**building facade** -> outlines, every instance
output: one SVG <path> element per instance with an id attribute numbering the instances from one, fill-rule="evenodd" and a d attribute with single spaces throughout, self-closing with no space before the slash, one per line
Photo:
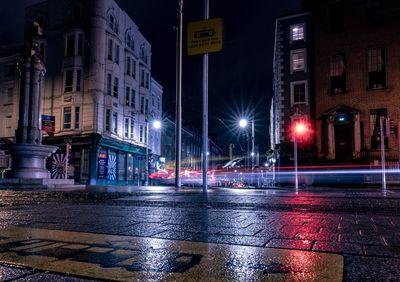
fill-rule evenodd
<path id="1" fill-rule="evenodd" d="M 304 101 L 301 107 L 295 105 L 302 113 L 310 116 L 310 120 L 313 124 L 313 135 L 315 147 L 313 153 L 315 160 L 321 163 L 350 163 L 359 162 L 370 163 L 379 162 L 381 141 L 380 134 L 381 130 L 380 121 L 383 117 L 383 129 L 387 135 L 382 139 L 387 160 L 398 161 L 399 157 L 398 125 L 400 120 L 400 108 L 399 101 L 400 82 L 397 78 L 400 74 L 399 62 L 400 54 L 400 40 L 396 39 L 400 28 L 400 3 L 394 0 L 374 1 L 341 0 L 335 1 L 326 0 L 318 1 L 304 1 L 304 12 L 282 17 L 277 19 L 274 61 L 274 94 L 271 115 L 271 141 L 278 145 L 287 137 L 285 124 L 290 121 L 294 111 L 293 103 L 299 101 L 295 98 L 297 79 L 308 83 L 308 98 L 310 103 Z M 297 50 L 307 49 L 305 62 L 307 73 L 295 73 L 303 77 L 293 80 L 292 71 L 299 57 Z M 305 24 L 302 45 L 294 48 L 293 34 L 300 35 L 292 29 Z"/>
<path id="2" fill-rule="evenodd" d="M 152 157 L 158 156 L 160 152 L 161 133 L 157 133 L 149 125 L 149 120 L 161 118 L 162 86 L 151 78 L 151 46 L 132 19 L 112 0 L 66 0 L 60 1 L 51 0 L 26 8 L 26 22 L 35 21 L 39 24 L 43 34 L 39 40 L 41 55 L 46 67 L 43 89 L 42 123 L 44 127 L 43 143 L 55 145 L 60 148 L 49 165 L 54 178 L 64 178 L 66 173 L 80 183 L 97 184 L 117 183 L 131 184 L 142 183 L 146 169 L 146 147 Z M 13 88 L 16 111 L 13 115 L 16 124 L 18 112 L 18 82 L 14 82 L 15 87 L 2 86 L 2 91 Z M 8 131 L 2 132 L 2 137 L 14 136 L 15 125 L 10 123 Z M 68 161 L 68 171 L 62 169 L 64 161 Z M 17 57 L 3 58 L 17 62 Z"/>
<path id="3" fill-rule="evenodd" d="M 312 15 L 315 53 L 316 131 L 318 151 L 318 157 L 339 163 L 357 160 L 366 160 L 371 162 L 380 160 L 380 117 L 388 118 L 388 126 L 391 127 L 390 134 L 383 140 L 387 159 L 398 160 L 398 139 L 395 128 L 400 120 L 400 82 L 398 78 L 400 74 L 400 41 L 397 35 L 400 29 L 400 3 L 394 0 L 376 1 L 329 1 L 310 1 L 306 3 Z"/>
<path id="4" fill-rule="evenodd" d="M 271 149 L 279 149 L 286 152 L 287 158 L 293 151 L 289 149 L 292 141 L 292 128 L 293 122 L 297 119 L 303 119 L 309 121 L 315 119 L 315 105 L 313 81 L 313 74 L 312 39 L 310 31 L 311 26 L 310 17 L 310 13 L 300 13 L 287 15 L 276 19 L 275 34 L 273 65 L 273 97 L 271 101 L 270 122 Z"/>

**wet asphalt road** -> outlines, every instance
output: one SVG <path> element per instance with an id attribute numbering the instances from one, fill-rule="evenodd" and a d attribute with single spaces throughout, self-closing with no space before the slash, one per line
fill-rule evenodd
<path id="1" fill-rule="evenodd" d="M 82 191 L 22 191 L 0 190 L 0 230 L 9 227 L 23 227 L 97 233 L 225 244 L 287 249 L 340 254 L 344 256 L 344 281 L 400 281 L 400 190 L 391 190 L 385 198 L 379 189 L 335 189 L 321 188 L 303 189 L 297 194 L 290 189 L 258 190 L 210 189 L 208 194 L 204 195 L 201 190 L 185 188 L 175 192 L 174 188 L 159 187 L 97 187 Z M 82 281 L 80 277 L 62 276 L 56 273 L 44 273 L 40 271 L 3 264 L 0 268 L 0 281 Z"/>

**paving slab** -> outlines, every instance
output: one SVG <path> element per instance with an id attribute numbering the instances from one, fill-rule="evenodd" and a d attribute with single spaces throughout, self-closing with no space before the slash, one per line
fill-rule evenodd
<path id="1" fill-rule="evenodd" d="M 0 262 L 30 267 L 47 271 L 77 275 L 90 278 L 123 281 L 237 281 L 267 281 L 271 280 L 300 281 L 342 281 L 343 275 L 343 259 L 342 255 L 300 251 L 235 245 L 206 243 L 148 238 L 53 230 L 15 227 L 2 230 L 2 244 L 0 241 Z M 24 281 L 52 281 L 50 276 L 40 279 L 42 274 L 37 274 L 37 280 L 20 280 Z M 79 281 L 72 277 L 71 280 L 59 280 L 62 281 Z"/>

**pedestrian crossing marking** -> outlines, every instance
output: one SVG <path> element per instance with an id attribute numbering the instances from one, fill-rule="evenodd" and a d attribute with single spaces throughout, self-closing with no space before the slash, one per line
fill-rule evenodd
<path id="1" fill-rule="evenodd" d="M 329 254 L 295 250 L 278 249 L 233 245 L 159 239 L 141 237 L 123 236 L 54 230 L 24 228 L 14 227 L 1 230 L 2 236 L 0 243 L 0 262 L 27 266 L 38 269 L 87 277 L 116 281 L 139 281 L 160 280 L 183 281 L 191 280 L 200 281 L 274 281 L 278 280 L 303 281 L 341 281 L 343 274 L 343 257 L 336 254 Z"/>

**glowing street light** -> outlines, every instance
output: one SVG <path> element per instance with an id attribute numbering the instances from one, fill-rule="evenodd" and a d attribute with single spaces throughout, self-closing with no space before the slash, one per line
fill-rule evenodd
<path id="1" fill-rule="evenodd" d="M 254 158 L 255 154 L 254 149 L 255 145 L 254 144 L 254 119 L 251 119 L 251 140 L 252 148 L 250 153 L 249 144 L 248 133 L 246 130 L 247 144 L 247 157 L 248 159 L 251 155 L 251 159 L 252 169 L 254 169 Z M 243 118 L 239 120 L 239 127 L 244 129 L 245 128 L 248 126 L 248 119 L 244 118 Z"/>
<path id="2" fill-rule="evenodd" d="M 147 118 L 146 133 L 146 152 L 145 171 L 145 185 L 148 185 L 149 169 L 149 121 Z M 153 119 L 151 124 L 153 129 L 158 130 L 160 129 L 162 125 L 161 121 L 157 119 Z"/>

